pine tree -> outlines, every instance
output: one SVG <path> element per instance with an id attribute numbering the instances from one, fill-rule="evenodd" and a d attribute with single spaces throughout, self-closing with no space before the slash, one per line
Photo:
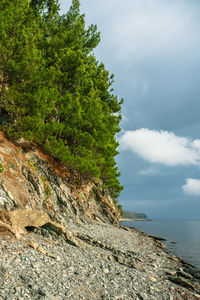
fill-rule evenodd
<path id="1" fill-rule="evenodd" d="M 119 124 L 121 117 L 120 112 L 122 101 L 119 102 L 116 96 L 112 92 L 113 75 L 110 76 L 104 65 L 96 60 L 93 51 L 100 41 L 100 36 L 96 26 L 92 25 L 86 30 L 84 15 L 80 15 L 80 4 L 78 0 L 73 0 L 67 15 L 59 16 L 59 6 L 57 0 L 15 0 L 8 2 L 3 0 L 0 4 L 0 88 L 0 109 L 9 115 L 9 124 L 3 125 L 3 129 L 10 135 L 16 137 L 23 136 L 38 143 L 53 156 L 63 162 L 70 171 L 72 178 L 75 171 L 79 173 L 81 177 L 92 177 L 101 178 L 113 197 L 117 197 L 122 189 L 118 180 L 119 174 L 115 160 L 118 144 L 114 136 L 120 131 Z"/>
<path id="2" fill-rule="evenodd" d="M 2 87 L 0 97 L 0 105 L 9 113 L 10 119 L 10 124 L 5 129 L 11 134 L 16 133 L 16 137 L 22 134 L 32 140 L 35 136 L 36 132 L 38 132 L 37 136 L 39 137 L 44 116 L 48 110 L 51 110 L 51 105 L 47 105 L 49 102 L 50 94 L 43 80 L 47 80 L 49 71 L 45 67 L 45 63 L 41 49 L 38 48 L 38 43 L 42 35 L 40 28 L 40 18 L 31 7 L 29 2 L 25 0 L 21 1 L 6 1 L 0 12 L 0 36 L 2 37 L 0 43 L 0 68 L 2 83 Z"/>

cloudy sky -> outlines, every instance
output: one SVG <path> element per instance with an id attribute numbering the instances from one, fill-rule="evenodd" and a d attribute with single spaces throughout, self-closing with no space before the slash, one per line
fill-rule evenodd
<path id="1" fill-rule="evenodd" d="M 123 119 L 121 124 L 122 130 L 119 137 L 120 145 L 120 153 L 117 159 L 118 165 L 122 172 L 121 180 L 124 190 L 119 199 L 124 209 L 145 213 L 151 218 L 200 218 L 200 62 L 200 0 L 195 0 L 92 0 L 81 0 L 81 12 L 85 13 L 87 24 L 97 24 L 98 29 L 101 33 L 101 42 L 95 52 L 98 59 L 104 62 L 108 70 L 115 75 L 114 89 L 119 98 L 125 98 L 122 111 Z M 71 2 L 67 0 L 61 0 L 62 13 L 66 12 Z"/>

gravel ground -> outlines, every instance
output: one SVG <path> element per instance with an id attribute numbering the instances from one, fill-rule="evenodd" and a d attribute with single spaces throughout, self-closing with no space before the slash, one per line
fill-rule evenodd
<path id="1" fill-rule="evenodd" d="M 29 233 L 26 238 L 36 242 L 44 249 L 55 257 L 47 256 L 32 248 L 5 231 L 0 231 L 0 299 L 12 300 L 17 299 L 46 300 L 85 299 L 89 300 L 98 299 L 121 299 L 125 300 L 134 299 L 161 300 L 200 299 L 200 272 L 167 253 L 160 242 L 143 234 L 136 230 L 123 227 L 117 227 L 108 224 L 88 225 L 69 223 L 68 228 L 82 243 L 81 247 L 72 246 L 60 237 L 52 234 L 44 228 Z"/>

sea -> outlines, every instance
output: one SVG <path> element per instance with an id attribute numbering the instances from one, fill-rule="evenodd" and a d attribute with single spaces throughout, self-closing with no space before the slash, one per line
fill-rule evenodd
<path id="1" fill-rule="evenodd" d="M 181 258 L 190 263 L 199 269 L 200 269 L 200 220 L 153 220 L 149 221 L 124 221 L 120 223 L 122 224 L 137 229 L 150 235 L 152 235 L 166 239 L 167 240 L 162 243 L 166 244 L 168 252 Z"/>

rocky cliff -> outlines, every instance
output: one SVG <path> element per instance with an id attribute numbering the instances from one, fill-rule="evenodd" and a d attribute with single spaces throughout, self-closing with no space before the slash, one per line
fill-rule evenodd
<path id="1" fill-rule="evenodd" d="M 117 224 L 120 216 L 120 212 L 116 207 L 111 197 L 103 188 L 101 182 L 96 182 L 93 180 L 81 182 L 75 179 L 72 181 L 69 173 L 65 167 L 60 165 L 47 154 L 42 151 L 36 145 L 22 139 L 16 143 L 6 137 L 3 132 L 0 132 L 0 206 L 1 212 L 0 217 L 1 221 L 5 221 L 9 213 L 12 214 L 17 211 L 38 211 L 44 215 L 52 221 L 64 226 L 71 221 L 86 223 L 97 222 L 104 222 Z M 11 223 L 11 216 L 9 221 Z"/>

